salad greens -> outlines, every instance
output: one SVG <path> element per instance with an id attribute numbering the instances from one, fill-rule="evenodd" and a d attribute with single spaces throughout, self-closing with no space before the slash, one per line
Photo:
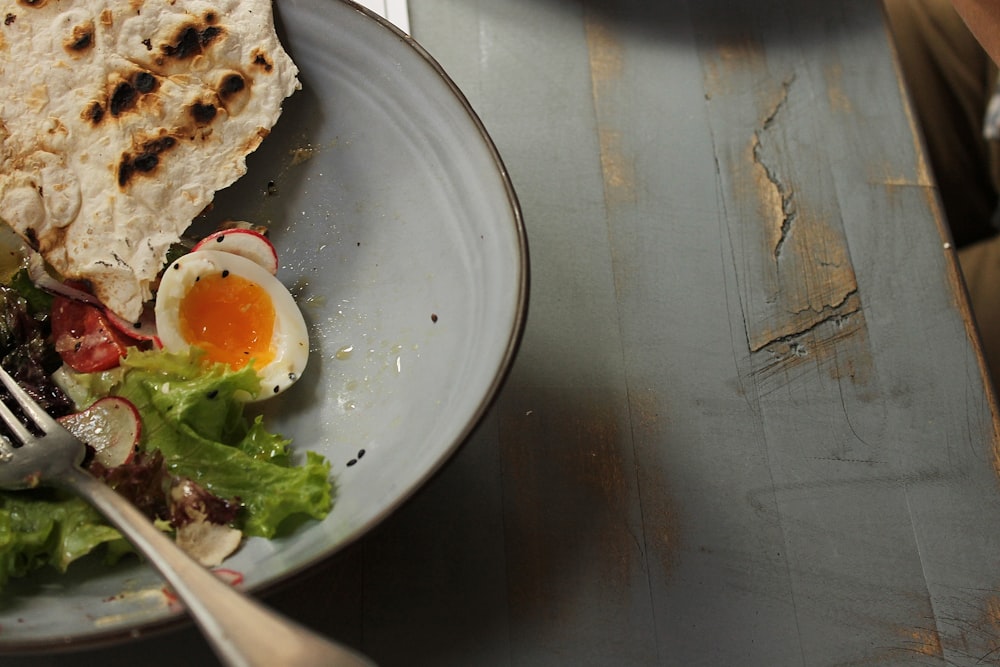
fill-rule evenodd
<path id="1" fill-rule="evenodd" d="M 12 280 L 10 286 L 0 284 L 0 362 L 18 382 L 45 410 L 56 417 L 71 412 L 73 405 L 52 379 L 51 375 L 62 363 L 61 359 L 47 340 L 48 330 L 48 306 L 51 301 L 44 293 L 32 287 L 24 272 L 19 272 Z"/>
<path id="2" fill-rule="evenodd" d="M 217 499 L 216 505 L 230 511 L 233 525 L 249 536 L 274 537 L 303 517 L 322 518 L 332 507 L 334 491 L 327 460 L 310 451 L 300 465 L 292 464 L 288 439 L 267 431 L 260 418 L 245 414 L 245 399 L 259 388 L 259 380 L 250 366 L 234 371 L 224 364 L 206 365 L 195 352 L 180 355 L 154 350 L 131 348 L 117 369 L 85 374 L 60 369 L 58 387 L 50 378 L 56 361 L 45 343 L 45 316 L 13 287 L 0 286 L 0 360 L 35 396 L 47 397 L 51 413 L 83 408 L 104 395 L 124 396 L 138 408 L 143 430 L 133 462 L 107 470 L 92 464 L 90 470 L 161 522 L 170 521 L 168 502 L 161 494 L 169 494 L 169 486 L 182 480 L 200 487 Z M 49 565 L 63 572 L 72 562 L 102 546 L 105 559 L 114 562 L 131 548 L 84 500 L 57 490 L 43 489 L 0 493 L 0 588 L 10 579 Z"/>
<path id="3" fill-rule="evenodd" d="M 64 572 L 72 562 L 106 543 L 105 559 L 111 563 L 130 548 L 117 531 L 106 524 L 96 510 L 78 497 L 48 489 L 14 493 L 0 492 L 0 586 L 5 585 L 10 578 L 24 576 L 47 565 Z"/>
<path id="4" fill-rule="evenodd" d="M 170 474 L 193 480 L 221 498 L 238 498 L 243 506 L 240 528 L 250 536 L 274 537 L 284 520 L 298 513 L 321 519 L 332 507 L 328 462 L 311 451 L 302 466 L 291 466 L 287 439 L 265 430 L 260 415 L 251 420 L 244 415 L 244 399 L 259 388 L 259 379 L 251 366 L 233 372 L 224 363 L 205 367 L 194 352 L 188 355 L 132 349 L 115 370 L 77 376 L 80 386 L 101 388 L 77 402 L 85 405 L 108 393 L 129 399 L 142 415 L 143 433 L 140 446 L 144 451 L 160 450 Z"/>

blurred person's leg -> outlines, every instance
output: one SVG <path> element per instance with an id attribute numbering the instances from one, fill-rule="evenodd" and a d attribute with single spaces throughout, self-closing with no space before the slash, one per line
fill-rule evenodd
<path id="1" fill-rule="evenodd" d="M 997 67 L 987 55 L 947 0 L 884 0 L 917 121 L 923 133 L 931 170 L 937 182 L 945 215 L 956 245 L 975 320 L 983 342 L 985 357 L 995 384 L 1000 388 L 1000 236 L 994 236 L 1000 178 L 1000 142 L 987 140 L 982 133 L 987 104 L 997 85 Z"/>
<path id="2" fill-rule="evenodd" d="M 987 103 L 996 86 L 997 68 L 952 7 L 950 0 L 884 0 L 904 75 L 913 102 L 916 119 L 923 133 L 931 169 L 938 185 L 945 214 L 956 246 L 962 247 L 995 234 L 993 218 L 997 208 L 1000 177 L 1000 143 L 986 141 L 983 136 L 983 124 Z"/>
<path id="3" fill-rule="evenodd" d="M 972 309 L 983 345 L 984 355 L 995 385 L 1000 389 L 1000 237 L 973 244 L 959 251 L 959 258 Z"/>

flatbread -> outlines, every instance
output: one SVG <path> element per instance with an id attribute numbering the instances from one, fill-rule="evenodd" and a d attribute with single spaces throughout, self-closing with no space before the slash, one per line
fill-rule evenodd
<path id="1" fill-rule="evenodd" d="M 90 281 L 96 295 L 112 310 L 131 321 L 137 319 L 170 247 L 213 198 L 216 191 L 229 185 L 246 172 L 245 159 L 271 131 L 285 99 L 299 87 L 296 67 L 279 42 L 274 29 L 271 0 L 0 0 L 0 215 L 65 278 Z"/>

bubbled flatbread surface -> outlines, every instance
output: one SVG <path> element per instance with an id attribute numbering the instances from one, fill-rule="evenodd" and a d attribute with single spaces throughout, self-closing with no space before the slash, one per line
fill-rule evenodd
<path id="1" fill-rule="evenodd" d="M 297 70 L 275 35 L 270 0 L 176 0 L 0 0 L 0 217 L 22 235 L 63 277 L 90 281 L 99 299 L 125 318 L 137 318 L 170 247 L 213 198 L 216 191 L 231 184 L 245 172 L 245 157 L 259 145 L 279 116 L 283 100 L 298 88 Z"/>

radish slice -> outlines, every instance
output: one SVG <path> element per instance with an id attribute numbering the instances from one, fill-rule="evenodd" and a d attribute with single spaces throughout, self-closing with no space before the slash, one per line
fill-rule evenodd
<path id="1" fill-rule="evenodd" d="M 192 252 L 200 250 L 213 250 L 227 252 L 238 255 L 253 261 L 273 275 L 277 273 L 278 265 L 277 253 L 273 245 L 264 234 L 252 229 L 240 228 L 229 228 L 212 233 L 200 241 L 193 247 Z"/>
<path id="2" fill-rule="evenodd" d="M 61 281 L 48 272 L 44 260 L 38 252 L 30 252 L 28 258 L 27 268 L 29 277 L 38 288 L 50 293 L 63 296 L 67 298 L 104 308 L 103 304 L 93 295 L 83 290 Z"/>
<path id="3" fill-rule="evenodd" d="M 133 404 L 127 399 L 115 396 L 100 398 L 84 411 L 58 418 L 58 421 L 70 432 L 95 450 L 95 460 L 109 469 L 129 462 L 134 455 L 141 433 L 141 423 L 139 413 Z"/>
<path id="4" fill-rule="evenodd" d="M 77 301 L 94 305 L 102 310 L 111 324 L 122 333 L 136 340 L 158 342 L 156 334 L 155 318 L 151 304 L 146 304 L 138 322 L 129 322 L 103 305 L 94 295 L 69 283 L 60 281 L 49 273 L 41 255 L 36 252 L 31 252 L 28 257 L 27 269 L 29 277 L 37 287 L 52 294 L 62 296 Z"/>
<path id="5" fill-rule="evenodd" d="M 158 342 L 155 316 L 152 304 L 146 303 L 138 321 L 132 322 L 126 320 L 109 309 L 105 308 L 104 312 L 111 324 L 122 333 L 134 339 L 144 341 L 151 341 L 156 345 Z"/>

